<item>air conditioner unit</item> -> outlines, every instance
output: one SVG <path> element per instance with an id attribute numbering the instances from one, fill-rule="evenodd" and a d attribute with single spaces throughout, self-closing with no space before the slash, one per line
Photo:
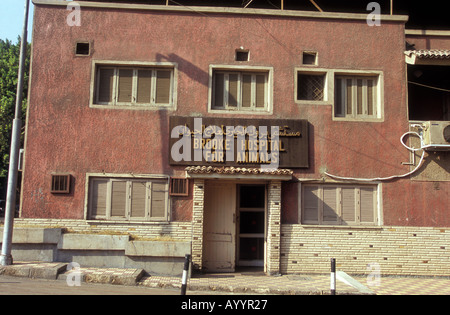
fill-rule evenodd
<path id="1" fill-rule="evenodd" d="M 428 151 L 450 151 L 450 121 L 428 121 L 423 124 L 424 129 L 423 134 L 423 148 Z"/>

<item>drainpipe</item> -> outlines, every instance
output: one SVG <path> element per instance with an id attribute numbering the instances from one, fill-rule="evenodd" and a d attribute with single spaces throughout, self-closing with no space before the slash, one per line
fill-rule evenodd
<path id="1" fill-rule="evenodd" d="M 19 154 L 20 150 L 20 140 L 22 123 L 21 116 L 21 110 L 24 79 L 25 62 L 26 58 L 27 40 L 28 15 L 29 11 L 29 0 L 25 0 L 24 22 L 21 40 L 18 82 L 16 96 L 15 113 L 15 117 L 13 121 L 10 158 L 9 171 L 8 175 L 7 190 L 6 207 L 4 225 L 2 249 L 0 259 L 0 265 L 4 266 L 11 265 L 13 261 L 11 253 L 13 227 L 16 204 L 16 196 Z"/>

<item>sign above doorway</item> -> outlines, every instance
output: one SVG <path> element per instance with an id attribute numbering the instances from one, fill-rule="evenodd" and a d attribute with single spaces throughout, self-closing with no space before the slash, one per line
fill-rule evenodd
<path id="1" fill-rule="evenodd" d="M 271 168 L 309 168 L 309 151 L 308 120 L 276 119 L 266 119 L 214 118 L 209 117 L 205 118 L 171 116 L 170 121 L 171 135 L 169 141 L 169 165 L 202 166 L 222 166 L 253 167 L 257 166 Z"/>

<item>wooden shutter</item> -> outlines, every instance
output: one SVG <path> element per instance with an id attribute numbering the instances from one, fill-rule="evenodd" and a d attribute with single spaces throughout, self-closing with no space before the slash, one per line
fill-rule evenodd
<path id="1" fill-rule="evenodd" d="M 346 95 L 345 100 L 346 115 L 352 115 L 353 111 L 353 80 L 351 79 L 347 79 L 345 80 L 346 84 L 345 83 L 346 88 L 345 95 Z"/>
<path id="2" fill-rule="evenodd" d="M 266 105 L 266 94 L 265 90 L 266 82 L 266 75 L 256 75 L 256 87 L 255 98 L 256 96 L 255 104 L 256 108 L 264 108 Z"/>
<path id="3" fill-rule="evenodd" d="M 375 115 L 374 100 L 374 80 L 370 79 L 368 79 L 367 82 L 367 115 L 371 116 Z"/>
<path id="4" fill-rule="evenodd" d="M 214 107 L 223 107 L 224 105 L 224 74 L 222 73 L 215 73 L 214 76 Z"/>
<path id="5" fill-rule="evenodd" d="M 147 189 L 147 183 L 142 181 L 132 181 L 131 184 L 131 211 L 130 216 L 135 218 L 136 217 L 140 217 L 142 218 L 146 216 L 146 207 L 147 193 L 146 195 Z"/>
<path id="6" fill-rule="evenodd" d="M 323 187 L 323 222 L 336 223 L 337 223 L 338 219 L 338 203 L 337 188 L 332 186 L 333 187 L 325 187 L 327 186 Z"/>
<path id="7" fill-rule="evenodd" d="M 114 74 L 115 70 L 113 69 L 104 69 L 100 68 L 98 74 L 99 75 L 98 82 L 98 94 L 97 98 L 98 102 L 105 103 L 111 103 L 113 100 L 113 94 L 112 96 L 113 90 Z"/>
<path id="8" fill-rule="evenodd" d="M 363 80 L 361 79 L 357 79 L 357 115 L 362 115 L 363 113 Z"/>
<path id="9" fill-rule="evenodd" d="M 127 193 L 127 182 L 125 181 L 112 181 L 111 204 L 111 216 L 116 217 L 126 217 L 126 212 L 125 214 L 126 209 Z"/>
<path id="10" fill-rule="evenodd" d="M 303 223 L 317 223 L 319 222 L 318 218 L 320 198 L 319 191 L 319 186 L 305 186 L 303 190 L 303 215 L 302 219 Z"/>
<path id="11" fill-rule="evenodd" d="M 341 191 L 342 223 L 344 225 L 350 224 L 356 222 L 356 216 L 355 193 L 355 188 L 353 187 L 343 187 L 342 186 Z"/>
<path id="12" fill-rule="evenodd" d="M 171 71 L 169 70 L 157 70 L 156 73 L 156 95 L 155 102 L 158 104 L 169 104 L 170 102 L 170 98 L 171 76 Z"/>
<path id="13" fill-rule="evenodd" d="M 228 76 L 228 104 L 226 104 L 230 107 L 237 107 L 238 101 L 238 81 L 239 75 L 234 73 L 230 73 Z"/>
<path id="14" fill-rule="evenodd" d="M 106 217 L 107 201 L 107 196 L 108 180 L 92 180 L 91 192 L 92 196 L 91 197 L 91 215 L 93 218 L 100 217 Z"/>
<path id="15" fill-rule="evenodd" d="M 343 88 L 344 80 L 337 78 L 335 81 L 335 114 L 333 114 L 337 117 L 343 117 L 344 115 L 344 100 L 343 102 L 344 97 Z"/>
<path id="16" fill-rule="evenodd" d="M 165 183 L 153 182 L 151 186 L 152 186 L 151 202 L 151 217 L 154 218 L 158 218 L 165 217 L 166 208 L 166 204 L 167 184 Z"/>
<path id="17" fill-rule="evenodd" d="M 363 223 L 374 223 L 375 211 L 375 189 L 372 187 L 362 188 L 361 186 L 360 191 L 360 210 L 361 214 L 360 215 L 360 222 Z"/>
<path id="18" fill-rule="evenodd" d="M 137 95 L 137 103 L 151 104 L 151 92 L 152 74 L 152 70 L 141 70 L 143 69 L 139 70 L 138 71 Z"/>
<path id="19" fill-rule="evenodd" d="M 132 100 L 133 75 L 133 69 L 119 69 L 118 95 L 118 102 L 123 103 L 130 103 Z"/>
<path id="20" fill-rule="evenodd" d="M 251 107 L 252 99 L 252 75 L 247 74 L 243 74 L 242 77 L 242 107 Z"/>

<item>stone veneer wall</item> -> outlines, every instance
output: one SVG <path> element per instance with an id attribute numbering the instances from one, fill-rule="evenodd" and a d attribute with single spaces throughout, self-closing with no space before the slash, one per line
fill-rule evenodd
<path id="1" fill-rule="evenodd" d="M 281 211 L 281 182 L 277 181 L 271 181 L 268 185 L 268 223 L 266 255 L 266 262 L 267 268 L 266 273 L 270 275 L 275 275 L 280 273 L 280 243 Z"/>
<path id="2" fill-rule="evenodd" d="M 337 269 L 350 274 L 370 274 L 378 269 L 381 275 L 450 276 L 450 228 L 384 226 L 368 228 L 306 226 L 297 224 L 282 224 L 281 229 L 281 260 L 280 265 L 282 273 L 330 273 L 330 258 L 336 258 Z"/>
<path id="3" fill-rule="evenodd" d="M 203 240 L 203 223 L 204 201 L 204 180 L 196 179 L 194 182 L 193 202 L 194 202 L 193 208 L 192 221 L 192 260 L 193 268 L 197 270 L 202 270 L 202 262 Z"/>

